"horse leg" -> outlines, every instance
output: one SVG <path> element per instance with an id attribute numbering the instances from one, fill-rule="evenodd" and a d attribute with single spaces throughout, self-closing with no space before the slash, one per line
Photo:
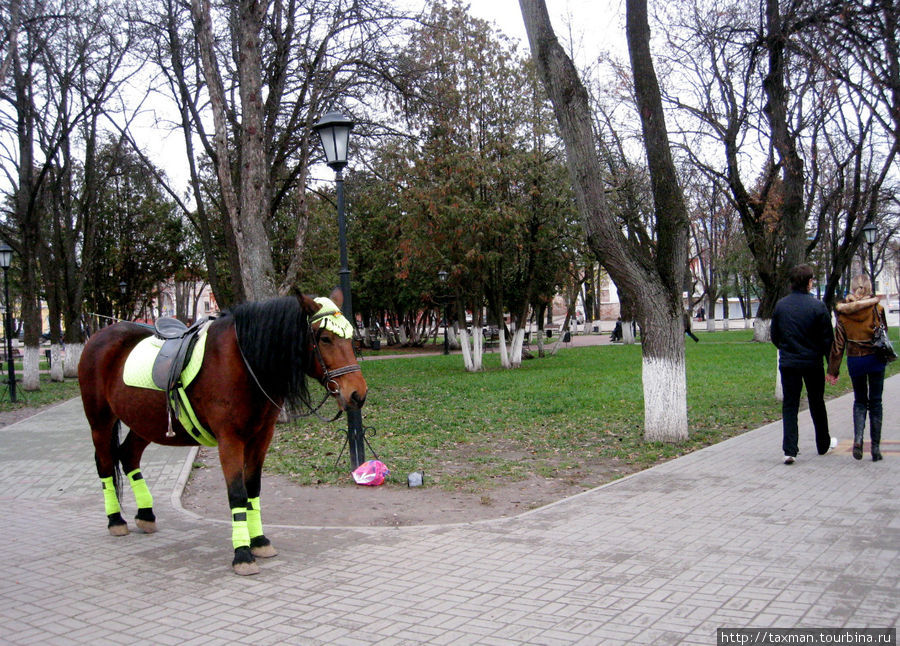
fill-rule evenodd
<path id="1" fill-rule="evenodd" d="M 108 415 L 90 415 L 92 439 L 95 447 L 95 461 L 103 492 L 105 509 L 108 520 L 108 532 L 114 536 L 123 536 L 129 533 L 126 521 L 122 518 L 119 500 L 121 473 L 118 467 L 119 443 L 119 434 L 120 422 L 112 417 L 111 412 L 107 411 Z"/>
<path id="2" fill-rule="evenodd" d="M 247 521 L 251 552 L 255 557 L 268 558 L 277 556 L 277 551 L 272 545 L 270 540 L 264 535 L 261 518 L 260 496 L 261 488 L 261 476 L 264 459 L 272 433 L 268 432 L 266 439 L 249 448 L 245 460 L 244 471 L 248 496 Z"/>
<path id="3" fill-rule="evenodd" d="M 138 510 L 135 519 L 137 526 L 147 534 L 157 532 L 155 515 L 153 511 L 153 499 L 147 484 L 142 475 L 140 468 L 141 456 L 150 442 L 130 431 L 120 447 L 120 460 L 124 471 L 129 480 Z"/>
<path id="4" fill-rule="evenodd" d="M 230 508 L 232 516 L 232 543 L 234 550 L 234 556 L 232 567 L 235 573 L 241 575 L 251 575 L 259 573 L 259 568 L 251 551 L 247 509 L 248 505 L 248 495 L 243 473 L 244 457 L 244 445 L 240 440 L 219 436 L 219 457 L 226 483 Z"/>

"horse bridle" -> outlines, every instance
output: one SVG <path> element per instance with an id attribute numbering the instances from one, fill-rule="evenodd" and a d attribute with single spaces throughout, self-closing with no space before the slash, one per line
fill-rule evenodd
<path id="1" fill-rule="evenodd" d="M 323 406 L 330 396 L 336 396 L 340 390 L 336 378 L 355 372 L 361 372 L 359 364 L 350 364 L 330 371 L 319 349 L 319 339 L 323 331 L 321 327 L 313 331 L 313 325 L 326 317 L 341 313 L 336 310 L 323 310 L 310 317 L 308 321 L 308 332 L 316 359 L 323 371 L 323 376 L 319 379 L 326 391 L 321 402 L 315 407 L 308 401 L 304 402 L 309 409 L 310 414 L 314 414 L 324 421 L 329 422 L 334 421 L 339 418 L 343 411 L 341 408 L 332 419 L 328 420 L 318 415 L 318 410 Z"/>

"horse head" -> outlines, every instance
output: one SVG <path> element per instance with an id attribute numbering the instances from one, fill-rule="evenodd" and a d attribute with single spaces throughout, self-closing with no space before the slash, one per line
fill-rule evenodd
<path id="1" fill-rule="evenodd" d="M 353 347 L 353 326 L 343 315 L 340 310 L 343 303 L 343 292 L 337 287 L 328 298 L 314 299 L 305 295 L 298 295 L 301 305 L 309 320 L 308 348 L 313 357 L 310 368 L 309 374 L 321 382 L 343 410 L 358 409 L 362 407 L 367 395 L 367 385 L 355 357 Z"/>

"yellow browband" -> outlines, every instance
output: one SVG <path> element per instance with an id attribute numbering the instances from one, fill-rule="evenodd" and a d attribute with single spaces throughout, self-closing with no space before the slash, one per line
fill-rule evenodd
<path id="1" fill-rule="evenodd" d="M 328 298 L 324 297 L 319 297 L 314 299 L 316 303 L 320 305 L 320 309 L 310 319 L 310 324 L 318 322 L 321 329 L 325 329 L 341 338 L 352 339 L 354 330 L 350 322 L 343 315 L 335 303 Z"/>

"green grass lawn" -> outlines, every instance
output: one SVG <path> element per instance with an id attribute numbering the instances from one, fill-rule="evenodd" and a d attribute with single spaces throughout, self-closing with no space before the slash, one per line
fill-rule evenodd
<path id="1" fill-rule="evenodd" d="M 16 370 L 17 389 L 17 403 L 10 402 L 10 396 L 6 383 L 7 374 L 4 370 L 0 376 L 4 381 L 0 386 L 0 412 L 23 408 L 36 408 L 80 396 L 77 379 L 67 379 L 62 382 L 51 382 L 48 374 L 40 374 L 41 388 L 37 391 L 25 391 L 22 386 L 22 367 L 18 366 Z"/>
<path id="2" fill-rule="evenodd" d="M 363 423 L 376 430 L 369 441 L 392 471 L 391 482 L 404 484 L 407 472 L 424 469 L 430 482 L 447 489 L 484 490 L 493 482 L 506 483 L 535 474 L 592 486 L 711 444 L 780 418 L 780 404 L 774 397 L 776 349 L 770 344 L 752 343 L 752 330 L 703 333 L 699 344 L 688 340 L 686 348 L 690 440 L 680 444 L 644 443 L 640 347 L 619 345 L 564 349 L 552 358 L 528 360 L 517 370 L 501 370 L 497 352 L 485 355 L 485 372 L 465 373 L 460 356 L 436 356 L 370 361 L 361 364 L 370 388 Z M 347 428 L 343 419 L 329 425 L 307 418 L 279 427 L 266 466 L 301 483 L 346 483 L 347 454 L 335 465 Z M 837 385 L 826 389 L 829 398 L 850 390 L 849 380 L 844 374 Z M 897 371 L 897 361 L 889 367 L 889 375 Z"/>
<path id="3" fill-rule="evenodd" d="M 620 345 L 562 349 L 554 357 L 524 361 L 522 368 L 511 371 L 500 369 L 498 352 L 485 354 L 485 372 L 465 373 L 459 355 L 361 361 L 370 389 L 363 422 L 375 432 L 368 437 L 381 458 L 392 469 L 391 484 L 404 484 L 407 472 L 425 470 L 428 482 L 449 489 L 481 491 L 535 474 L 588 488 L 722 440 L 780 418 L 780 404 L 774 397 L 775 347 L 751 342 L 751 330 L 700 333 L 701 343 L 686 342 L 690 439 L 680 444 L 644 443 L 640 347 Z M 345 419 L 326 425 L 311 417 L 278 426 L 266 469 L 289 476 L 300 484 L 348 483 L 346 454 L 335 464 L 345 437 Z M 11 405 L 7 392 L 0 391 L 0 411 L 45 405 L 78 396 L 77 380 L 52 383 L 44 373 L 40 391 L 24 392 L 19 384 L 19 402 Z M 851 390 L 845 369 L 837 386 L 825 388 L 830 398 Z M 900 360 L 888 366 L 888 375 L 898 372 Z M 891 330 L 892 339 L 898 344 L 896 328 Z"/>

